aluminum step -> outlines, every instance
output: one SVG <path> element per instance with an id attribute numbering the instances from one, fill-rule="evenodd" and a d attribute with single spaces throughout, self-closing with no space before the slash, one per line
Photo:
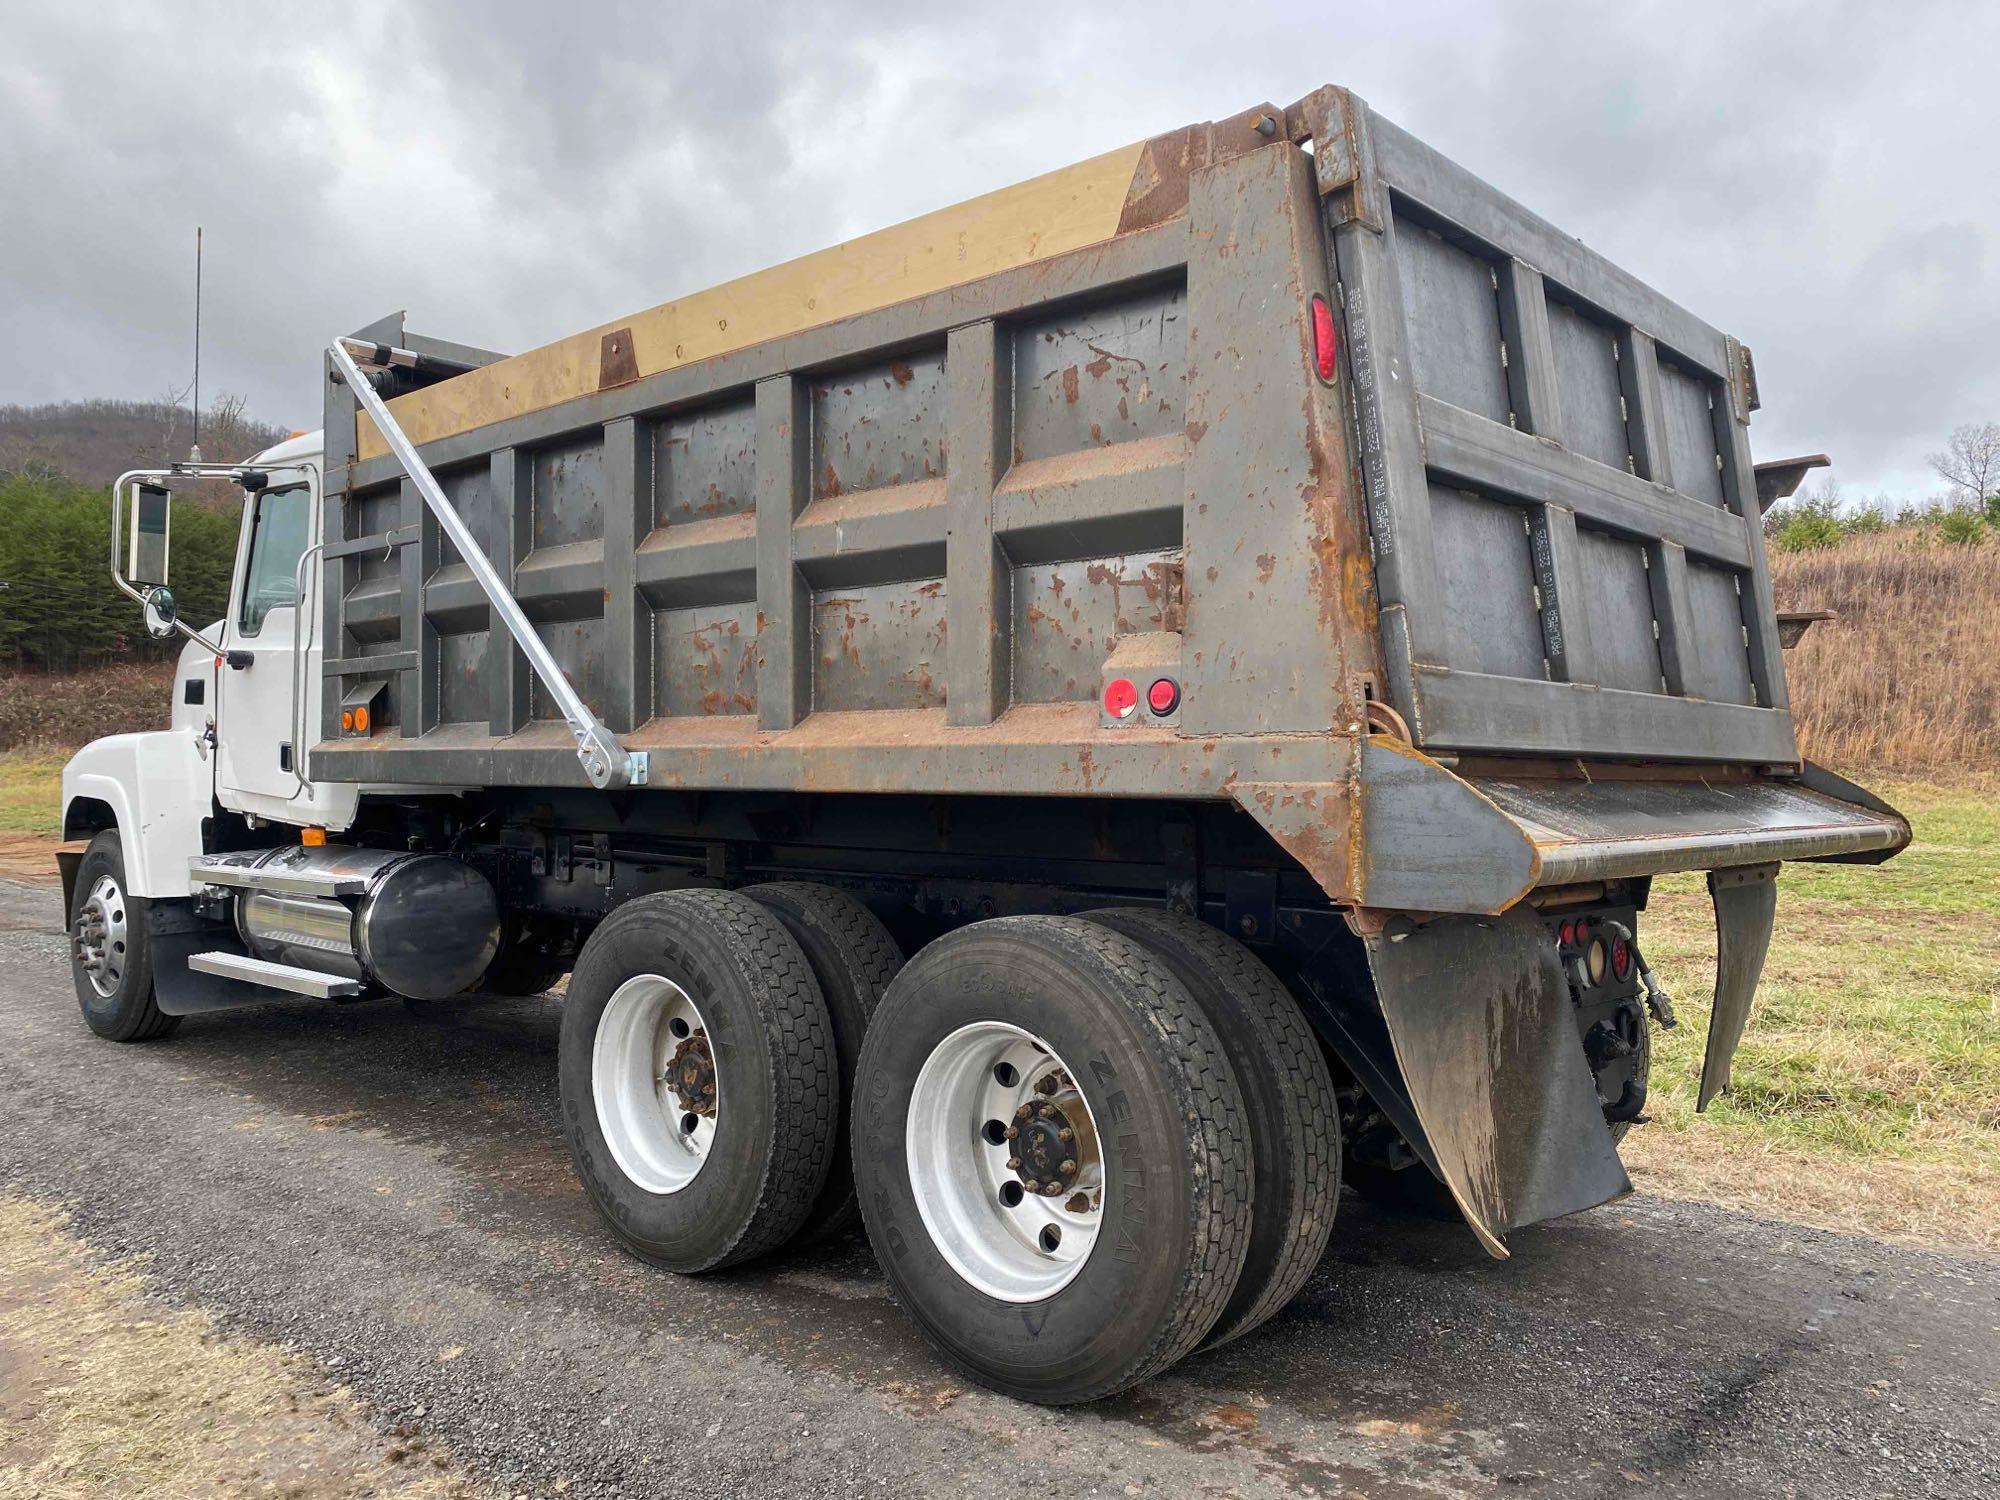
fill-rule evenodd
<path id="1" fill-rule="evenodd" d="M 283 863 L 258 866 L 256 862 L 266 858 L 272 851 L 259 850 L 197 856 L 189 859 L 190 880 L 199 885 L 260 890 L 281 894 L 324 897 L 357 896 L 367 893 L 369 873 L 293 867 Z"/>
<path id="2" fill-rule="evenodd" d="M 361 981 L 225 951 L 212 951 L 189 956 L 188 967 L 192 970 L 238 980 L 259 986 L 320 999 L 350 998 L 363 994 L 366 987 Z"/>

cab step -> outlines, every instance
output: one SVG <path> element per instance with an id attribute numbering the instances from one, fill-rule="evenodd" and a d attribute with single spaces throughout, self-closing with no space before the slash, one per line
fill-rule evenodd
<path id="1" fill-rule="evenodd" d="M 366 993 L 366 985 L 359 980 L 269 961 L 238 953 L 218 950 L 191 955 L 187 962 L 191 970 L 237 980 L 264 987 L 320 999 L 354 998 Z"/>
<path id="2" fill-rule="evenodd" d="M 258 890 L 278 894 L 323 897 L 361 896 L 367 893 L 372 870 L 335 870 L 307 865 L 294 857 L 306 851 L 265 849 L 196 856 L 189 860 L 190 878 L 195 885 Z"/>

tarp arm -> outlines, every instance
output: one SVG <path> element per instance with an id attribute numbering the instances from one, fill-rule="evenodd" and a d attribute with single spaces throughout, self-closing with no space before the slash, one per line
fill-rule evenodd
<path id="1" fill-rule="evenodd" d="M 560 710 L 577 743 L 577 754 L 592 785 L 602 790 L 646 784 L 650 759 L 645 751 L 627 751 L 585 702 L 560 667 L 471 532 L 347 348 L 347 340 L 336 340 L 328 349 L 335 369 L 405 470 L 486 597 L 495 617 L 505 626 Z M 421 356 L 410 355 L 408 362 L 396 360 L 403 352 L 356 339 L 356 347 L 371 358 L 385 355 L 388 364 L 406 363 L 413 369 Z"/>

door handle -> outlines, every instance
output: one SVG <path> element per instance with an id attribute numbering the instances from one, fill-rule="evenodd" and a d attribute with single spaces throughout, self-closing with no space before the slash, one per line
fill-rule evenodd
<path id="1" fill-rule="evenodd" d="M 230 649 L 224 655 L 224 659 L 228 667 L 234 670 L 244 670 L 249 668 L 254 664 L 255 658 L 254 654 L 250 651 L 238 649 Z"/>

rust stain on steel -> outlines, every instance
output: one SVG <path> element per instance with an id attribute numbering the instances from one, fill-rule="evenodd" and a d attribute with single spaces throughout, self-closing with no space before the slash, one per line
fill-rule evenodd
<path id="1" fill-rule="evenodd" d="M 1061 377 L 1065 401 L 1073 405 L 1078 401 L 1080 388 L 1078 370 L 1075 364 L 1064 368 Z"/>
<path id="2" fill-rule="evenodd" d="M 604 334 L 601 338 L 598 386 L 600 391 L 614 388 L 636 382 L 640 376 L 632 329 L 628 326 Z"/>
<path id="3" fill-rule="evenodd" d="M 1283 118 L 1283 113 L 1266 102 L 1221 121 L 1201 123 L 1168 132 L 1144 142 L 1117 228 L 1119 235 L 1162 223 L 1187 211 L 1189 177 L 1201 168 L 1271 143 L 1257 128 L 1258 121 L 1266 116 Z"/>
<path id="4" fill-rule="evenodd" d="M 1311 783 L 1238 781 L 1233 771 L 1222 781 L 1222 787 L 1297 861 L 1334 902 L 1348 902 L 1357 899 L 1352 886 L 1352 850 L 1356 826 L 1349 789 L 1337 782 Z"/>
<path id="5" fill-rule="evenodd" d="M 906 386 L 914 379 L 914 372 L 908 363 L 900 361 L 892 361 L 889 366 L 890 376 L 896 386 Z"/>

